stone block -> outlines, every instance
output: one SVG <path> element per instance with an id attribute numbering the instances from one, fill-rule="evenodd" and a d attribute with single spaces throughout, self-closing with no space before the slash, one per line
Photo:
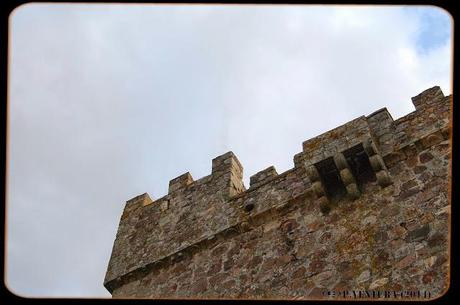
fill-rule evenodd
<path id="1" fill-rule="evenodd" d="M 325 214 L 327 214 L 330 210 L 331 209 L 329 201 L 326 197 L 327 196 L 323 196 L 319 198 L 318 197 L 318 202 L 320 209 L 321 212 Z"/>
<path id="2" fill-rule="evenodd" d="M 319 197 L 325 196 L 325 191 L 323 185 L 320 181 L 317 181 L 312 184 L 312 188 L 316 195 Z"/>
<path id="3" fill-rule="evenodd" d="M 250 177 L 250 186 L 253 187 L 257 185 L 259 185 L 277 176 L 278 175 L 274 166 L 271 166 L 255 174 Z"/>
<path id="4" fill-rule="evenodd" d="M 376 173 L 377 182 L 382 188 L 384 188 L 392 184 L 392 181 L 387 171 L 383 170 L 382 170 Z"/>
<path id="5" fill-rule="evenodd" d="M 193 183 L 193 179 L 190 173 L 188 172 L 185 173 L 173 179 L 169 182 L 169 188 L 168 193 L 171 193 L 183 188 Z"/>
<path id="6" fill-rule="evenodd" d="M 396 263 L 395 267 L 399 269 L 403 269 L 406 268 L 415 262 L 416 258 L 416 255 L 414 254 L 410 254 L 405 257 L 397 263 Z"/>
<path id="7" fill-rule="evenodd" d="M 315 166 L 311 165 L 312 166 L 308 166 L 306 170 L 307 174 L 307 175 L 312 182 L 318 181 L 320 180 L 320 176 L 318 171 Z"/>
<path id="8" fill-rule="evenodd" d="M 361 193 L 358 188 L 358 187 L 356 183 L 351 183 L 346 186 L 347 194 L 352 200 L 354 200 L 360 197 Z"/>
<path id="9" fill-rule="evenodd" d="M 349 168 L 349 166 L 344 155 L 341 153 L 337 153 L 339 154 L 334 155 L 334 162 L 336 166 L 339 170 L 343 170 Z"/>
<path id="10" fill-rule="evenodd" d="M 343 183 L 346 186 L 350 184 L 355 183 L 355 179 L 353 175 L 349 169 L 347 168 L 340 170 L 340 176 Z"/>
<path id="11" fill-rule="evenodd" d="M 406 239 L 407 240 L 411 242 L 419 241 L 427 238 L 429 233 L 430 233 L 430 227 L 428 223 L 420 228 L 416 229 L 413 230 L 408 232 Z"/>
<path id="12" fill-rule="evenodd" d="M 439 86 L 435 86 L 433 87 L 428 89 L 419 94 L 418 95 L 411 98 L 414 105 L 417 110 L 418 110 L 429 104 L 431 104 L 439 101 L 443 99 L 444 95 L 442 91 Z"/>
<path id="13" fill-rule="evenodd" d="M 366 153 L 369 157 L 374 155 L 378 153 L 378 150 L 375 144 L 370 137 L 363 142 L 363 149 L 364 149 Z"/>
<path id="14" fill-rule="evenodd" d="M 370 157 L 369 156 L 369 161 L 373 170 L 376 172 L 386 169 L 385 166 L 384 162 L 381 156 L 379 155 L 374 155 Z"/>

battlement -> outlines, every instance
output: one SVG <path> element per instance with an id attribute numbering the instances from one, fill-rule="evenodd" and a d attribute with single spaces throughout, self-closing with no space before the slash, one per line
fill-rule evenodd
<path id="1" fill-rule="evenodd" d="M 274 166 L 271 166 L 255 174 L 250 177 L 250 188 L 253 188 L 258 186 L 269 181 L 273 178 L 277 176 L 278 174 Z"/>
<path id="2" fill-rule="evenodd" d="M 445 97 L 442 91 L 439 86 L 434 86 L 434 87 L 427 89 L 421 93 L 414 97 L 412 97 L 412 101 L 416 109 L 420 109 L 427 106 L 431 105 L 437 102 Z"/>
<path id="3" fill-rule="evenodd" d="M 273 165 L 252 175 L 248 190 L 243 183 L 243 167 L 233 152 L 228 152 L 212 159 L 211 174 L 196 180 L 187 172 L 169 181 L 168 194 L 154 201 L 145 193 L 127 201 L 119 226 L 104 284 L 107 289 L 112 292 L 148 273 L 156 274 L 173 266 L 178 262 L 195 256 L 246 232 L 258 231 L 259 226 L 265 232 L 277 218 L 298 209 L 304 209 L 303 213 L 317 219 L 323 218 L 322 222 L 332 222 L 334 212 L 348 206 L 348 202 L 361 202 L 381 192 L 390 192 L 400 188 L 400 173 L 393 169 L 407 159 L 449 139 L 449 123 L 450 97 L 445 97 L 439 87 L 433 87 L 412 98 L 417 110 L 395 121 L 385 107 L 367 116 L 359 117 L 302 143 L 302 151 L 294 155 L 294 167 L 278 175 Z"/>
<path id="4" fill-rule="evenodd" d="M 186 173 L 181 175 L 177 177 L 169 182 L 169 186 L 168 193 L 170 194 L 182 189 L 193 183 L 193 179 L 190 173 L 188 172 Z"/>
<path id="5" fill-rule="evenodd" d="M 127 205 L 142 204 L 140 205 L 145 206 L 152 203 L 153 201 L 147 193 L 145 193 L 140 195 L 139 195 L 131 199 L 126 202 Z"/>

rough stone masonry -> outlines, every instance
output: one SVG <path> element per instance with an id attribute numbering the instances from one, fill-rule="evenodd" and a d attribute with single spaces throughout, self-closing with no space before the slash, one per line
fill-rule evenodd
<path id="1" fill-rule="evenodd" d="M 188 172 L 170 181 L 168 195 L 153 201 L 147 193 L 127 201 L 119 225 L 104 283 L 113 297 L 247 299 L 322 299 L 331 297 L 331 292 L 350 291 L 428 291 L 430 298 L 437 298 L 449 287 L 450 231 L 450 120 L 451 96 L 445 96 L 437 85 L 412 98 L 416 110 L 394 121 L 386 108 L 358 118 L 303 143 L 303 151 L 294 156 L 294 168 L 280 174 L 271 166 L 250 177 L 250 186 L 247 190 L 242 181 L 243 168 L 234 154 L 229 152 L 213 159 L 211 174 L 195 181 Z"/>

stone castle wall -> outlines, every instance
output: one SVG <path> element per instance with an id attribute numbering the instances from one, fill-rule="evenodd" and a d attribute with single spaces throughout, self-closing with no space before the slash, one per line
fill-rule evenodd
<path id="1" fill-rule="evenodd" d="M 312 299 L 325 298 L 324 290 L 426 290 L 433 297 L 439 296 L 447 289 L 449 276 L 449 237 L 450 212 L 448 185 L 450 169 L 450 96 L 445 97 L 439 87 L 432 87 L 412 99 L 417 110 L 395 121 L 385 108 L 358 118 L 303 143 L 303 151 L 294 156 L 294 167 L 279 175 L 272 166 L 250 177 L 250 188 L 245 190 L 242 180 L 243 168 L 233 153 L 229 152 L 212 160 L 212 174 L 195 181 L 188 172 L 170 181 L 168 194 L 156 201 L 144 194 L 127 201 L 120 222 L 104 284 L 114 297 L 199 298 L 253 298 Z"/>

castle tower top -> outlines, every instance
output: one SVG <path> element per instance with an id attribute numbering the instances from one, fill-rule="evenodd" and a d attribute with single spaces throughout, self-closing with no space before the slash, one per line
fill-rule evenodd
<path id="1" fill-rule="evenodd" d="M 368 220 L 375 223 L 379 217 L 371 214 L 397 201 L 419 193 L 417 171 L 423 171 L 428 167 L 416 165 L 419 159 L 423 162 L 434 159 L 440 164 L 445 164 L 445 143 L 449 138 L 450 128 L 449 124 L 450 96 L 445 97 L 440 88 L 435 86 L 412 98 L 416 110 L 395 121 L 385 107 L 368 115 L 359 117 L 302 143 L 302 151 L 294 155 L 294 167 L 280 174 L 272 165 L 250 176 L 250 187 L 246 191 L 243 181 L 243 167 L 233 152 L 228 152 L 212 159 L 211 174 L 196 180 L 187 172 L 169 181 L 168 194 L 154 201 L 146 192 L 127 201 L 120 222 L 104 283 L 107 290 L 124 295 L 127 290 L 142 294 L 141 285 L 166 288 L 161 280 L 172 274 L 176 282 L 184 285 L 183 292 L 197 293 L 218 279 L 208 279 L 217 273 L 242 275 L 250 271 L 264 278 L 267 266 L 289 266 L 306 259 L 315 266 L 322 266 L 320 259 L 328 253 L 309 257 L 306 252 L 325 248 L 341 257 L 348 255 L 346 251 L 355 251 L 361 256 L 359 244 L 349 249 L 333 236 L 332 231 L 347 237 L 337 230 L 355 226 L 354 224 L 346 226 L 339 221 L 347 218 L 333 213 L 352 213 L 352 202 L 358 202 L 363 212 L 372 216 Z M 247 247 L 264 265 L 244 272 L 240 264 L 260 264 L 246 257 L 239 258 L 237 262 L 231 260 L 231 253 L 245 252 Z M 356 227 L 354 235 L 373 231 L 374 227 Z M 396 192 L 388 199 L 377 200 L 375 196 Z M 398 214 L 400 221 L 409 223 L 412 219 L 405 220 L 406 214 Z M 182 263 L 183 259 L 194 266 L 192 272 Z M 186 276 L 197 276 L 196 291 L 194 281 Z M 293 276 L 301 273 L 293 270 L 286 273 Z M 385 229 L 381 235 L 396 234 Z M 203 256 L 212 261 L 212 266 L 208 266 Z M 432 195 L 422 193 L 421 200 Z M 269 255 L 279 255 L 279 259 L 271 259 Z M 432 177 L 443 174 L 438 169 Z M 428 175 L 420 184 L 429 181 Z M 404 167 L 419 166 L 413 170 Z M 195 254 L 198 258 L 190 263 Z M 361 219 L 352 219 L 359 224 Z M 150 285 L 150 281 L 158 281 Z"/>

